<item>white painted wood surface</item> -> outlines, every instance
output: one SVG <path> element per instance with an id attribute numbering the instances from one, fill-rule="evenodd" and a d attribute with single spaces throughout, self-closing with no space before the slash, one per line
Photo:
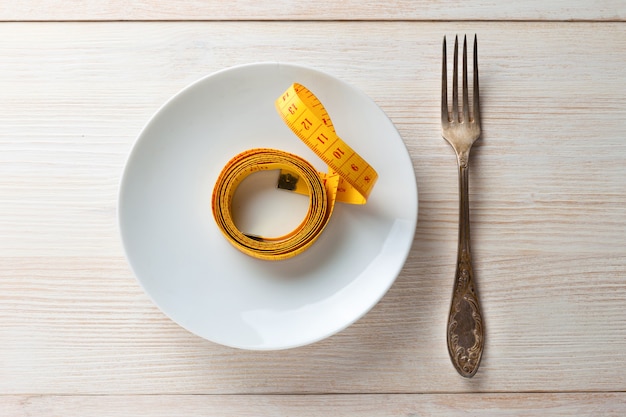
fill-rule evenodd
<path id="1" fill-rule="evenodd" d="M 621 0 L 502 0 L 498 1 L 470 0 L 465 1 L 405 0 L 386 1 L 382 0 L 322 0 L 306 3 L 299 0 L 278 0 L 270 1 L 248 0 L 173 0 L 110 0 L 105 2 L 97 0 L 6 0 L 0 6 L 0 21 L 129 20 L 350 20 L 465 20 L 564 21 L 576 20 L 587 21 L 623 21 L 626 17 L 626 4 Z"/>
<path id="2" fill-rule="evenodd" d="M 262 416 L 336 417 L 369 416 L 391 417 L 416 416 L 448 417 L 483 416 L 487 417 L 504 416 L 526 417 L 533 416 L 557 416 L 561 417 L 586 416 L 621 417 L 624 411 L 624 393 L 582 393 L 542 394 L 530 393 L 526 394 L 419 394 L 329 395 L 246 395 L 242 396 L 184 395 L 88 396 L 10 396 L 0 397 L 0 405 L 8 415 L 18 417 L 39 416 L 88 417 L 116 417 L 123 415 L 154 417 L 184 416 L 188 417 L 223 416 L 255 417 Z"/>
<path id="3" fill-rule="evenodd" d="M 623 2 L 557 2 L 474 3 L 483 17 L 463 6 L 449 13 L 433 2 L 424 2 L 424 14 L 408 14 L 406 19 L 485 19 L 493 21 L 395 21 L 410 3 L 396 2 L 396 8 L 365 2 L 350 17 L 388 21 L 236 21 L 267 18 L 287 1 L 263 8 L 242 2 L 239 12 L 219 2 L 148 3 L 86 2 L 38 2 L 1 4 L 0 20 L 62 20 L 175 19 L 171 22 L 0 22 L 0 411 L 0 415 L 235 415 L 512 415 L 624 415 L 626 411 L 626 178 L 626 24 L 618 21 L 625 17 Z M 370 95 L 396 124 L 412 156 L 419 189 L 419 220 L 412 252 L 404 270 L 385 298 L 359 322 L 337 335 L 311 346 L 280 352 L 247 352 L 222 347 L 195 337 L 168 320 L 143 294 L 123 256 L 116 223 L 116 202 L 119 179 L 130 148 L 143 125 L 165 100 L 188 84 L 218 69 L 255 61 L 283 61 L 309 65 L 336 75 Z M 454 154 L 439 134 L 439 85 L 442 35 L 477 32 L 479 37 L 484 134 L 472 154 L 470 183 L 474 256 L 487 330 L 487 345 L 481 369 L 471 381 L 460 378 L 449 363 L 445 343 L 445 320 L 450 297 L 456 247 L 457 187 Z M 349 2 L 332 2 L 328 11 L 300 15 L 276 13 L 277 19 L 334 19 L 345 17 Z M 233 21 L 188 21 L 225 18 Z"/>

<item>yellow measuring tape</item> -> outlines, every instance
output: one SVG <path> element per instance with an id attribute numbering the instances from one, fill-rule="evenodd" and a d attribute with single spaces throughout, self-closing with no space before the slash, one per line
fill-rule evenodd
<path id="1" fill-rule="evenodd" d="M 285 259 L 303 252 L 319 237 L 329 220 L 336 201 L 354 204 L 365 204 L 378 176 L 374 169 L 336 134 L 331 119 L 320 101 L 306 88 L 299 84 L 293 84 L 275 101 L 276 109 L 288 127 L 329 166 L 329 173 L 320 173 L 309 163 L 301 157 L 283 151 L 264 148 L 252 149 L 237 155 L 228 162 L 218 177 L 212 196 L 212 209 L 217 225 L 228 240 L 241 251 L 256 258 L 271 260 Z M 232 213 L 232 201 L 238 185 L 250 174 L 266 170 L 280 170 L 278 187 L 308 195 L 310 199 L 309 210 L 302 223 L 287 235 L 273 238 L 247 235 L 238 230 L 234 223 Z"/>

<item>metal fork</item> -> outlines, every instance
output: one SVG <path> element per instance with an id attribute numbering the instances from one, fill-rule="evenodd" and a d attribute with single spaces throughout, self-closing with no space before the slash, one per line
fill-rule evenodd
<path id="1" fill-rule="evenodd" d="M 460 195 L 457 261 L 453 292 L 447 327 L 447 345 L 452 362 L 459 373 L 465 377 L 471 377 L 476 373 L 481 360 L 484 344 L 484 334 L 482 313 L 474 282 L 470 245 L 470 225 L 468 188 L 469 176 L 469 157 L 471 146 L 479 137 L 481 132 L 477 54 L 477 38 L 474 36 L 473 61 L 473 96 L 471 114 L 470 112 L 467 70 L 467 37 L 464 38 L 462 69 L 462 106 L 459 112 L 458 81 L 458 35 L 454 45 L 454 57 L 452 103 L 451 114 L 448 108 L 446 41 L 445 36 L 443 42 L 442 87 L 441 112 L 442 135 L 456 151 L 459 173 L 459 191 Z"/>

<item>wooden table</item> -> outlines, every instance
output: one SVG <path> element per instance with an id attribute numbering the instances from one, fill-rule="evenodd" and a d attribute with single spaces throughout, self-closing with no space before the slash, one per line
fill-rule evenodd
<path id="1" fill-rule="evenodd" d="M 263 5 L 258 0 L 108 1 L 31 1 L 0 4 L 0 398 L 1 416 L 265 416 L 463 416 L 468 415 L 623 416 L 626 412 L 626 5 L 622 0 L 467 2 L 322 0 L 314 3 L 280 0 Z M 118 232 L 116 208 L 120 175 L 138 133 L 163 102 L 194 80 L 226 67 L 258 61 L 278 61 L 307 65 L 331 73 L 365 92 L 385 111 L 397 127 L 411 155 L 419 190 L 419 219 L 411 253 L 403 271 L 382 301 L 361 320 L 337 335 L 305 347 L 276 352 L 243 351 L 217 345 L 194 336 L 165 317 L 142 290 L 126 262 Z M 446 349 L 445 328 L 456 255 L 458 195 L 454 153 L 441 137 L 439 121 L 441 41 L 456 34 L 478 33 L 484 134 L 472 153 L 470 185 L 475 271 L 485 316 L 487 343 L 481 367 L 474 379 L 462 379 L 452 367 Z"/>

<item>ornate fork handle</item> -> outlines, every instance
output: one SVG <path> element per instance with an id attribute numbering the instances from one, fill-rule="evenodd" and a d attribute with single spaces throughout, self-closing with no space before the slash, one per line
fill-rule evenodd
<path id="1" fill-rule="evenodd" d="M 474 284 L 473 271 L 471 260 L 470 241 L 469 198 L 468 188 L 469 182 L 468 151 L 458 154 L 460 203 L 459 212 L 459 232 L 457 262 L 452 299 L 447 329 L 447 339 L 450 356 L 454 365 L 459 373 L 465 377 L 472 377 L 476 372 L 479 366 L 484 346 L 484 333 L 483 320 L 479 301 Z"/>

